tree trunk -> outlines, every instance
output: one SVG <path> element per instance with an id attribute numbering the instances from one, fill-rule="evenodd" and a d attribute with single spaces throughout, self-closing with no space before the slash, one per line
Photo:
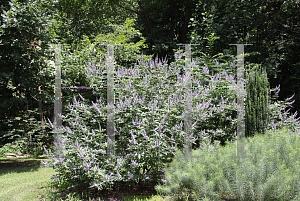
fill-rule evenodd
<path id="1" fill-rule="evenodd" d="M 40 99 L 36 101 L 38 101 L 39 112 L 40 114 L 40 119 L 42 128 L 42 132 L 45 137 L 46 133 L 44 122 L 43 112 L 42 105 L 42 100 Z M 42 91 L 41 89 L 41 86 L 38 87 L 39 93 L 40 95 Z M 41 46 L 41 41 L 39 38 L 38 45 L 40 48 Z M 38 28 L 39 34 L 40 32 L 40 28 Z"/>
<path id="2" fill-rule="evenodd" d="M 186 43 L 187 42 L 188 26 L 191 15 L 191 10 L 189 5 L 190 3 L 190 1 L 186 1 L 185 8 L 185 12 L 184 23 L 182 29 L 181 38 L 182 36 L 181 40 L 182 38 L 182 43 Z"/>

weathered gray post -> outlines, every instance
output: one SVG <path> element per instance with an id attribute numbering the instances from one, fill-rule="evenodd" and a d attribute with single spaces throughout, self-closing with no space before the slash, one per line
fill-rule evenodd
<path id="1" fill-rule="evenodd" d="M 185 92 L 185 109 L 184 114 L 185 118 L 184 125 L 185 131 L 185 135 L 184 154 L 186 159 L 192 157 L 192 145 L 190 137 L 192 133 L 192 128 L 191 130 L 192 124 L 191 120 L 192 104 L 191 85 L 191 77 L 192 73 L 191 66 L 191 45 L 201 45 L 199 44 L 175 44 L 178 45 L 185 45 L 185 68 L 186 70 L 184 82 Z"/>
<path id="2" fill-rule="evenodd" d="M 54 123 L 55 137 L 55 141 L 54 143 L 55 147 L 55 151 L 58 158 L 61 157 L 62 151 L 61 142 L 62 142 L 60 134 L 60 128 L 62 125 L 62 120 L 60 117 L 60 116 L 62 113 L 61 93 L 61 46 L 62 45 L 58 44 L 56 45 L 55 46 L 55 88 L 54 93 L 55 91 L 54 111 Z"/>
<path id="3" fill-rule="evenodd" d="M 248 157 L 253 158 L 255 157 L 253 156 L 246 156 L 245 153 L 245 147 L 244 149 L 245 143 L 245 106 L 244 99 L 246 94 L 245 91 L 244 87 L 245 83 L 244 78 L 244 45 L 253 45 L 251 44 L 229 44 L 232 45 L 236 45 L 237 47 L 237 99 L 237 117 L 238 115 L 237 122 L 237 152 L 236 156 L 231 156 L 229 157 L 237 158 L 239 159 Z"/>
<path id="4" fill-rule="evenodd" d="M 111 44 L 107 46 L 108 59 L 107 57 L 108 62 L 107 69 L 108 69 L 107 74 L 107 132 L 108 150 L 107 148 L 108 157 L 115 157 L 115 152 L 114 148 L 115 144 L 114 125 L 114 48 Z"/>

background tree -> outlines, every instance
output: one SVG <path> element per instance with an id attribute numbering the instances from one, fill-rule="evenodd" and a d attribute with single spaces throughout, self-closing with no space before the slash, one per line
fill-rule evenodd
<path id="1" fill-rule="evenodd" d="M 10 118 L 17 117 L 26 111 L 22 119 L 24 124 L 17 123 L 12 125 L 6 124 L 1 124 L 1 135 L 5 137 L 3 144 L 10 136 L 10 141 L 14 139 L 25 135 L 33 129 L 26 121 L 30 121 L 30 116 L 29 111 L 35 109 L 39 102 L 40 113 L 39 117 L 35 117 L 36 119 L 40 118 L 39 126 L 43 126 L 43 134 L 45 135 L 45 128 L 43 124 L 43 115 L 41 99 L 46 99 L 45 94 L 41 93 L 41 87 L 45 88 L 47 77 L 43 72 L 44 61 L 42 58 L 45 53 L 45 43 L 39 42 L 37 46 L 35 41 L 40 40 L 41 38 L 45 39 L 49 38 L 44 28 L 47 24 L 47 18 L 43 18 L 40 10 L 37 10 L 38 2 L 23 1 L 19 2 L 14 0 L 14 1 L 9 2 L 9 6 L 2 4 L 3 11 L 1 21 L 0 37 L 1 41 L 1 46 L 0 55 L 1 59 L 0 63 L 1 69 L 0 79 L 1 91 L 0 101 L 2 102 L 0 109 L 0 114 L 7 113 Z M 6 128 L 11 125 L 14 129 L 13 132 L 8 132 Z M 35 133 L 29 135 L 31 139 L 36 138 Z"/>

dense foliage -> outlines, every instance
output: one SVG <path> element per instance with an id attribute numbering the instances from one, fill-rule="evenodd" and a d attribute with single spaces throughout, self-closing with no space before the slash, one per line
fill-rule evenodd
<path id="1" fill-rule="evenodd" d="M 271 94 L 269 84 L 267 80 L 267 75 L 265 70 L 263 71 L 260 66 L 255 66 L 256 68 L 252 68 L 252 72 L 248 73 L 246 71 L 246 80 L 248 81 L 246 84 L 247 98 L 246 96 L 245 105 L 245 135 L 246 137 L 253 136 L 256 132 L 261 133 L 265 133 L 266 127 L 269 123 L 269 107 Z"/>
<path id="2" fill-rule="evenodd" d="M 299 150 L 298 146 L 299 142 L 299 132 L 293 133 L 288 129 L 282 129 L 278 130 L 270 131 L 263 135 L 257 135 L 252 138 L 246 138 L 245 154 L 251 158 L 234 159 L 236 148 L 235 142 L 225 147 L 218 147 L 216 143 L 208 146 L 203 146 L 202 150 L 196 150 L 192 153 L 195 158 L 191 159 L 177 158 L 181 156 L 179 151 L 174 160 L 165 170 L 165 183 L 155 187 L 160 195 L 164 195 L 173 196 L 171 200 L 193 199 L 202 200 L 221 200 L 225 199 L 252 200 L 298 200 L 299 196 L 300 185 L 298 177 L 299 173 Z"/>

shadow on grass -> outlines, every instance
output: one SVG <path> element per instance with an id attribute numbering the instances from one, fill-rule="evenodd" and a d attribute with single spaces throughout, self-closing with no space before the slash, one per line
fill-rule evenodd
<path id="1" fill-rule="evenodd" d="M 39 158 L 26 157 L 22 158 L 0 158 L 0 176 L 11 172 L 15 172 L 19 173 L 24 172 L 28 172 L 37 171 L 39 167 L 40 168 L 42 167 L 41 164 L 41 160 L 45 160 L 45 158 Z"/>

